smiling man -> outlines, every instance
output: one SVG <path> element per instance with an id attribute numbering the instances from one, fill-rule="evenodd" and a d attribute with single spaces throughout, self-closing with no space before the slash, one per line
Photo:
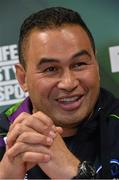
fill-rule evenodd
<path id="1" fill-rule="evenodd" d="M 44 179 L 48 178 L 53 179 L 100 178 L 117 178 L 119 175 L 119 151 L 118 147 L 119 143 L 117 140 L 119 124 L 119 100 L 113 97 L 113 95 L 100 87 L 100 82 L 99 67 L 96 60 L 94 40 L 90 32 L 78 13 L 71 10 L 60 7 L 54 7 L 37 12 L 26 19 L 23 23 L 21 27 L 19 42 L 19 59 L 20 63 L 16 65 L 16 75 L 20 85 L 25 92 L 28 92 L 29 96 L 21 103 L 14 105 L 1 114 L 0 126 L 1 136 L 0 142 L 1 148 L 0 179 L 23 179 L 26 175 L 28 179 Z M 7 140 L 5 146 L 4 137 L 7 132 Z"/>

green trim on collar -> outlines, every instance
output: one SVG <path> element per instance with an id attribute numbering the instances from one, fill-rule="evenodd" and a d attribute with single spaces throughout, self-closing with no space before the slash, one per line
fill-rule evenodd
<path id="1" fill-rule="evenodd" d="M 11 106 L 4 112 L 7 117 L 8 117 L 13 113 L 15 112 L 22 102 L 23 101 L 19 102 Z"/>
<path id="2" fill-rule="evenodd" d="M 0 138 L 2 135 L 2 137 L 7 135 L 7 133 L 5 132 L 1 133 L 0 134 Z"/>
<path id="3" fill-rule="evenodd" d="M 115 115 L 117 114 L 110 114 L 110 116 L 115 118 L 118 119 L 119 119 L 119 116 Z"/>

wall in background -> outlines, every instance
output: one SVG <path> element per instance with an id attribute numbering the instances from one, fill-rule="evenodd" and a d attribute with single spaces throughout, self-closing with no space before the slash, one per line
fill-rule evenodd
<path id="1" fill-rule="evenodd" d="M 112 72 L 112 64 L 110 63 L 109 48 L 114 46 L 119 46 L 119 23 L 118 19 L 119 15 L 119 1 L 115 0 L 72 0 L 19 0 L 21 1 L 15 0 L 1 0 L 0 3 L 0 112 L 9 105 L 7 104 L 11 104 L 24 97 L 23 93 L 20 89 L 14 75 L 15 71 L 14 64 L 18 61 L 17 40 L 18 42 L 19 29 L 24 19 L 29 15 L 34 12 L 47 7 L 56 6 L 61 6 L 74 9 L 80 13 L 84 20 L 87 24 L 94 37 L 96 45 L 97 51 L 97 58 L 100 65 L 101 81 L 102 86 L 110 90 L 115 96 L 119 97 L 119 71 L 118 69 Z M 119 67 L 119 47 L 117 47 L 116 54 L 116 56 L 112 56 L 117 58 L 115 67 L 117 66 Z M 111 60 L 113 64 L 113 62 L 114 58 Z"/>

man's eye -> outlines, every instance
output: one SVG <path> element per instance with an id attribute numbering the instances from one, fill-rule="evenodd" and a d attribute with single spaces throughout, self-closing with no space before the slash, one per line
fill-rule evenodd
<path id="1" fill-rule="evenodd" d="M 58 69 L 55 67 L 49 67 L 45 69 L 44 72 L 54 72 Z"/>
<path id="2" fill-rule="evenodd" d="M 81 68 L 81 67 L 86 65 L 86 63 L 84 62 L 79 62 L 81 63 L 77 63 L 72 66 L 75 68 Z"/>

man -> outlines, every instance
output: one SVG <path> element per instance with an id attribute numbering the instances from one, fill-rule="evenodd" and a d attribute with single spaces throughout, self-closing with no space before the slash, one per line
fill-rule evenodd
<path id="1" fill-rule="evenodd" d="M 100 82 L 99 67 L 96 58 L 96 53 L 94 41 L 90 32 L 78 13 L 71 10 L 59 7 L 54 7 L 43 10 L 32 15 L 25 20 L 21 28 L 19 42 L 19 57 L 20 63 L 16 65 L 16 75 L 20 85 L 24 91 L 29 93 L 29 96 L 22 102 L 11 107 L 1 114 L 0 119 L 0 129 L 1 135 L 0 144 L 1 148 L 0 179 L 22 179 L 26 176 L 27 179 L 44 179 L 48 178 L 52 179 L 109 178 L 119 178 L 119 144 L 118 140 L 119 134 L 118 130 L 119 126 L 119 100 L 113 97 L 113 95 L 100 87 Z M 6 140 L 6 150 L 5 147 L 5 138 Z"/>

